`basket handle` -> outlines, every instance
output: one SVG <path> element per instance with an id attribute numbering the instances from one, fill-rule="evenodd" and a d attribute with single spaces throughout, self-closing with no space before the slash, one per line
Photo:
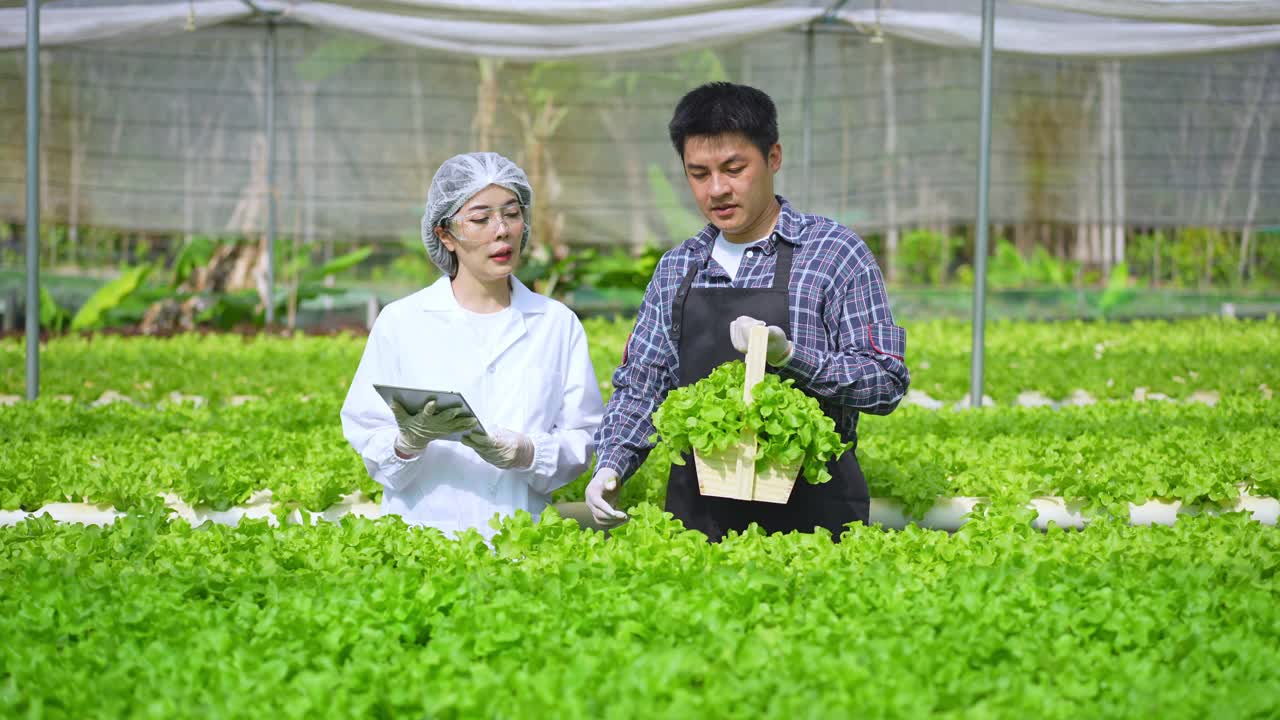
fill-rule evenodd
<path id="1" fill-rule="evenodd" d="M 746 404 L 750 405 L 752 401 L 752 388 L 763 379 L 765 372 L 768 338 L 768 328 L 762 324 L 750 328 L 748 340 L 748 349 L 745 363 L 746 367 L 743 398 Z"/>

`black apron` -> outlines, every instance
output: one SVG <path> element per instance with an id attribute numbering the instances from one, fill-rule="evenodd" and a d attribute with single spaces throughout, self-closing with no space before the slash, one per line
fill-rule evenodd
<path id="1" fill-rule="evenodd" d="M 754 521 L 767 532 L 813 531 L 815 527 L 826 527 L 837 541 L 846 524 L 857 521 L 866 524 L 869 517 L 869 493 L 853 449 L 827 464 L 833 479 L 817 486 L 799 478 L 786 505 L 704 496 L 700 493 L 692 455 L 685 455 L 685 466 L 672 465 L 664 508 L 687 527 L 704 533 L 712 543 L 721 540 L 729 530 L 743 531 Z M 743 314 L 779 327 L 791 338 L 789 288 L 793 248 L 787 241 L 777 241 L 773 287 L 752 289 L 725 287 L 693 288 L 693 281 L 701 267 L 696 263 L 687 273 L 677 291 L 673 304 L 671 336 L 679 352 L 679 386 L 686 386 L 699 381 L 724 362 L 744 358 L 729 342 L 729 324 Z"/>

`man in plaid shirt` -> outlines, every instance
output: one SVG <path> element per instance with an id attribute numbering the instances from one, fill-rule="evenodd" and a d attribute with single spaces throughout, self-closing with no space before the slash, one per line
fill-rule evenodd
<path id="1" fill-rule="evenodd" d="M 888 414 L 898 405 L 910 384 L 904 361 L 905 331 L 893 322 L 880 269 L 867 246 L 853 231 L 825 217 L 802 213 L 773 191 L 773 178 L 782 163 L 774 104 L 767 94 L 752 87 L 712 82 L 688 93 L 678 104 L 668 129 L 699 209 L 711 223 L 698 234 L 664 255 L 650 281 L 622 362 L 613 377 L 614 392 L 596 436 L 598 467 L 587 489 L 587 502 L 597 523 L 612 527 L 627 518 L 616 506 L 621 482 L 638 468 L 651 448 L 652 414 L 671 389 L 698 381 L 719 365 L 744 354 L 750 326 L 768 325 L 768 365 L 818 401 L 846 441 L 856 442 L 858 413 Z M 701 496 L 693 463 L 672 467 L 665 508 L 689 528 L 701 530 L 712 542 L 755 521 L 768 532 L 828 528 L 837 540 L 847 523 L 868 521 L 870 496 L 853 450 L 828 464 L 833 480 L 820 486 L 798 481 L 786 505 Z"/>

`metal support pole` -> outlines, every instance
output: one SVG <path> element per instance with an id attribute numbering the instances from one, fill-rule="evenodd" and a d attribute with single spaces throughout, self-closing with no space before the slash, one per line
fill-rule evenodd
<path id="1" fill-rule="evenodd" d="M 40 89 L 39 0 L 27 0 L 26 107 L 26 256 L 27 287 L 25 321 L 26 337 L 26 400 L 36 400 L 39 390 L 39 347 L 40 327 L 39 258 L 40 200 L 39 192 L 40 170 L 39 154 L 40 140 Z"/>
<path id="2" fill-rule="evenodd" d="M 983 20 L 981 62 L 980 142 L 975 260 L 975 282 L 974 293 L 970 404 L 976 408 L 981 407 L 983 394 L 985 307 L 989 220 L 989 203 L 991 136 L 992 66 L 995 9 L 993 0 L 983 0 Z"/>
<path id="3" fill-rule="evenodd" d="M 274 289 L 275 242 L 276 236 L 277 192 L 275 177 L 275 149 L 276 142 L 275 121 L 276 69 L 277 62 L 275 22 L 270 20 L 267 24 L 266 47 L 265 97 L 267 156 L 266 162 L 267 186 L 267 253 L 265 277 L 267 292 L 267 299 L 265 311 L 265 321 L 268 326 L 274 323 L 275 318 Z"/>
<path id="4" fill-rule="evenodd" d="M 1113 178 L 1112 182 L 1114 207 L 1113 218 L 1115 226 L 1113 233 L 1115 243 L 1114 258 L 1117 263 L 1126 263 L 1126 195 L 1123 111 L 1124 101 L 1121 70 L 1117 60 L 1110 61 L 1113 90 L 1112 118 Z"/>
<path id="5" fill-rule="evenodd" d="M 811 23 L 806 32 L 806 55 L 803 88 L 804 96 L 802 161 L 804 174 L 804 192 L 803 199 L 807 212 L 819 212 L 814 206 L 813 157 L 814 94 L 816 81 L 815 54 L 816 56 L 814 27 Z"/>

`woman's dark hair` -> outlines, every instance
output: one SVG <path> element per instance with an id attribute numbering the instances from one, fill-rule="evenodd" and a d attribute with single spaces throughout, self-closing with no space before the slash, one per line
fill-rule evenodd
<path id="1" fill-rule="evenodd" d="M 704 84 L 687 93 L 678 103 L 669 124 L 669 133 L 673 146 L 683 160 L 685 141 L 689 136 L 712 136 L 730 133 L 741 133 L 767 157 L 771 147 L 778 142 L 777 115 L 775 104 L 767 94 L 755 88 L 721 81 Z"/>

